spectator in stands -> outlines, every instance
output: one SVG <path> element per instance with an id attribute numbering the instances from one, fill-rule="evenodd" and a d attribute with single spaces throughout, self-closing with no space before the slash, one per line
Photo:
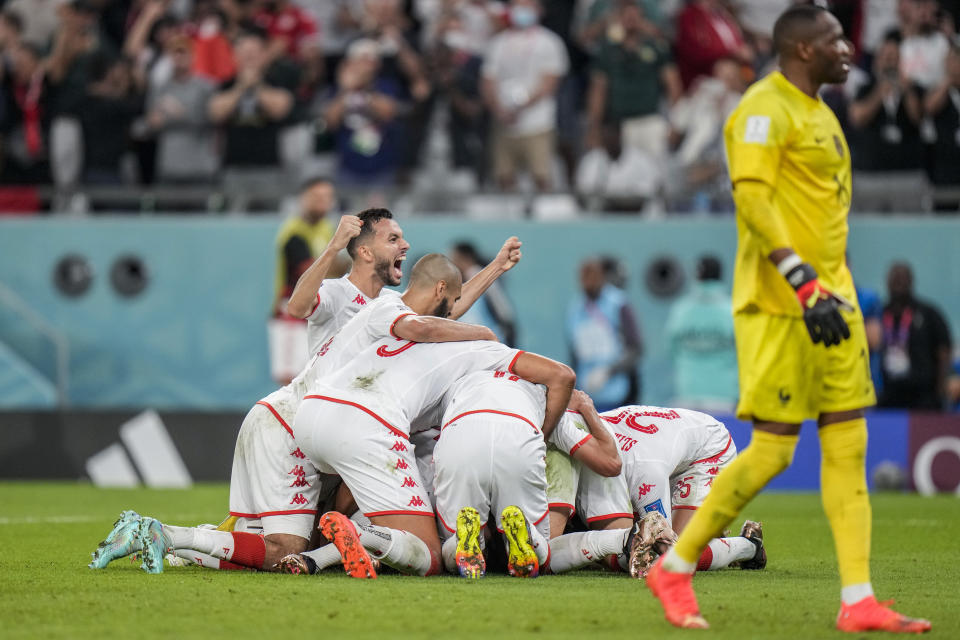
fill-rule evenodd
<path id="1" fill-rule="evenodd" d="M 365 0 L 301 0 L 302 6 L 313 14 L 321 29 L 320 38 L 320 48 L 324 58 L 323 69 L 327 78 L 332 80 L 350 42 L 360 37 Z"/>
<path id="2" fill-rule="evenodd" d="M 487 119 L 480 91 L 480 72 L 482 65 L 482 58 L 474 52 L 470 36 L 465 30 L 458 14 L 448 13 L 439 18 L 437 26 L 437 40 L 431 55 L 427 59 L 432 62 L 432 81 L 436 88 L 438 96 L 445 98 L 449 114 L 448 129 L 452 147 L 453 166 L 458 169 L 466 168 L 472 170 L 480 184 L 485 173 L 485 142 L 487 130 Z"/>
<path id="3" fill-rule="evenodd" d="M 913 272 L 907 263 L 897 262 L 892 265 L 887 276 L 889 299 L 882 316 L 884 335 L 881 357 L 883 385 L 878 404 L 883 407 L 934 410 L 943 410 L 946 399 L 946 385 L 951 363 L 951 341 L 949 329 L 941 312 L 933 305 L 913 297 Z"/>
<path id="4" fill-rule="evenodd" d="M 224 165 L 230 167 L 255 168 L 275 168 L 279 166 L 278 137 L 281 125 L 291 112 L 294 105 L 294 93 L 299 79 L 296 73 L 278 64 L 271 65 L 267 57 L 267 37 L 262 30 L 250 28 L 239 35 L 234 45 L 236 72 L 234 78 L 222 84 L 219 91 L 214 94 L 208 104 L 208 114 L 212 122 L 224 128 L 225 137 Z"/>
<path id="5" fill-rule="evenodd" d="M 319 44 L 319 32 L 314 17 L 299 4 L 290 0 L 267 0 L 259 4 L 253 18 L 254 23 L 268 33 L 269 41 L 266 57 L 271 62 L 285 56 L 296 62 L 302 69 L 301 82 L 304 87 L 314 87 L 320 79 L 323 61 L 321 56 Z"/>
<path id="6" fill-rule="evenodd" d="M 568 69 L 567 53 L 560 38 L 538 24 L 541 9 L 538 0 L 512 0 L 510 7 L 510 28 L 493 37 L 483 67 L 482 94 L 493 119 L 492 136 L 493 172 L 501 188 L 513 189 L 517 170 L 529 170 L 537 188 L 542 191 L 551 188 L 556 128 L 556 95 L 560 80 Z"/>
<path id="7" fill-rule="evenodd" d="M 501 342 L 509 346 L 517 346 L 517 332 L 515 312 L 513 306 L 503 286 L 503 278 L 498 278 L 460 319 L 464 322 L 483 325 L 490 328 Z M 468 241 L 461 241 L 454 244 L 450 251 L 450 258 L 461 271 L 464 283 L 480 272 L 488 262 L 480 256 L 474 244 Z"/>
<path id="8" fill-rule="evenodd" d="M 601 260 L 593 258 L 584 261 L 580 267 L 580 282 L 582 294 L 572 301 L 567 314 L 567 337 L 571 351 L 571 364 L 577 374 L 578 383 L 593 399 L 598 410 L 603 411 L 627 404 L 639 403 L 639 398 L 631 396 L 630 372 L 637 370 L 642 352 L 641 338 L 634 311 L 627 300 L 625 293 L 607 281 Z"/>
<path id="9" fill-rule="evenodd" d="M 12 48 L 22 41 L 22 32 L 23 28 L 22 21 L 18 14 L 3 10 L 0 14 L 0 59 L 0 65 L 5 64 Z"/>
<path id="10" fill-rule="evenodd" d="M 617 4 L 622 4 L 622 0 L 596 0 L 585 3 L 589 5 L 579 35 L 579 41 L 591 54 L 595 53 L 605 40 L 618 40 L 622 34 L 622 28 L 619 24 L 617 15 L 620 9 Z M 649 22 L 656 37 L 663 38 L 666 19 L 659 0 L 626 0 L 636 6 Z"/>
<path id="11" fill-rule="evenodd" d="M 167 3 L 160 0 L 148 0 L 142 7 L 127 34 L 123 47 L 123 54 L 134 62 L 135 77 L 142 91 L 149 91 L 168 82 L 173 72 L 173 62 L 167 45 L 168 41 L 179 33 L 179 25 L 174 18 L 166 13 Z"/>
<path id="12" fill-rule="evenodd" d="M 922 108 L 918 90 L 900 69 L 900 37 L 897 32 L 888 33 L 874 55 L 872 74 L 867 82 L 858 91 L 848 110 L 848 120 L 851 131 L 852 162 L 855 169 L 865 171 L 896 171 L 920 169 L 922 160 L 919 127 L 922 116 Z"/>
<path id="13" fill-rule="evenodd" d="M 722 282 L 721 264 L 717 256 L 707 255 L 699 259 L 696 268 L 696 281 L 691 292 L 676 301 L 670 311 L 665 330 L 674 366 L 674 405 L 711 411 L 732 413 L 738 397 L 737 362 L 729 288 Z"/>
<path id="14" fill-rule="evenodd" d="M 601 146 L 590 148 L 580 159 L 575 178 L 575 187 L 578 194 L 586 199 L 586 208 L 611 212 L 637 212 L 660 195 L 665 176 L 661 166 L 654 161 L 653 156 L 637 148 L 623 146 L 621 128 L 617 122 L 602 124 L 599 135 Z"/>
<path id="15" fill-rule="evenodd" d="M 326 124 L 336 132 L 336 145 L 339 161 L 339 181 L 347 185 L 374 186 L 388 186 L 393 184 L 398 164 L 397 137 L 400 89 L 391 79 L 379 76 L 380 65 L 379 44 L 372 40 L 362 39 L 350 44 L 346 57 L 338 69 L 335 89 L 325 110 Z"/>
<path id="16" fill-rule="evenodd" d="M 218 168 L 214 145 L 214 132 L 207 113 L 207 107 L 214 89 L 210 82 L 193 71 L 193 42 L 182 33 L 168 42 L 168 51 L 173 63 L 172 77 L 167 81 L 151 89 L 148 94 L 146 119 L 150 130 L 157 138 L 157 172 L 161 180 L 180 182 L 205 182 L 211 180 Z"/>
<path id="17" fill-rule="evenodd" d="M 131 148 L 130 127 L 134 120 L 143 110 L 143 96 L 134 88 L 131 65 L 127 59 L 103 57 L 94 65 L 80 118 L 84 139 L 84 162 L 83 181 L 87 184 L 118 184 L 129 181 L 123 174 L 121 166 Z"/>
<path id="18" fill-rule="evenodd" d="M 64 0 L 10 0 L 4 4 L 3 9 L 18 18 L 22 27 L 22 37 L 24 41 L 32 44 L 41 51 L 46 51 L 49 47 L 59 24 L 58 9 Z"/>
<path id="19" fill-rule="evenodd" d="M 936 139 L 931 148 L 931 162 L 928 172 L 931 182 L 936 185 L 960 185 L 960 39 L 952 43 L 946 62 L 946 72 L 944 81 L 924 97 L 924 110 L 931 119 L 936 132 Z M 953 211 L 957 208 L 954 202 Z"/>
<path id="20" fill-rule="evenodd" d="M 593 61 L 587 106 L 588 128 L 588 146 L 593 147 L 600 146 L 600 128 L 603 123 L 620 123 L 624 148 L 640 150 L 651 155 L 654 162 L 661 163 L 665 160 L 669 127 L 667 120 L 660 112 L 660 103 L 665 97 L 669 104 L 675 103 L 682 93 L 680 77 L 665 44 L 658 37 L 656 26 L 647 19 L 633 0 L 620 0 L 608 37 L 603 40 Z"/>
<path id="21" fill-rule="evenodd" d="M 333 236 L 334 226 L 328 218 L 337 205 L 336 189 L 328 178 L 314 177 L 301 184 L 298 211 L 281 225 L 276 237 L 277 259 L 275 282 L 274 303 L 272 318 L 268 325 L 270 347 L 271 375 L 278 384 L 287 384 L 306 365 L 308 357 L 306 322 L 287 313 L 287 303 L 299 278 L 321 254 Z"/>
<path id="22" fill-rule="evenodd" d="M 49 160 L 49 136 L 51 112 L 51 88 L 44 70 L 41 52 L 35 44 L 25 41 L 16 41 L 5 49 L 8 60 L 2 74 L 2 104 L 0 108 L 0 147 L 2 151 L 0 174 L 3 183 L 34 184 L 50 181 Z"/>
<path id="23" fill-rule="evenodd" d="M 235 65 L 232 48 L 227 37 L 228 21 L 226 14 L 218 7 L 209 2 L 197 3 L 194 7 L 191 24 L 194 33 L 193 68 L 197 74 L 210 80 L 218 85 L 232 78 L 235 72 Z"/>
<path id="24" fill-rule="evenodd" d="M 938 2 L 934 0 L 900 0 L 898 7 L 902 37 L 901 53 L 901 67 L 906 78 L 926 91 L 932 89 L 942 82 L 944 77 L 944 64 L 949 45 L 948 37 L 941 31 L 938 21 Z"/>
<path id="25" fill-rule="evenodd" d="M 711 75 L 716 62 L 723 58 L 734 59 L 744 65 L 752 64 L 754 54 L 747 44 L 741 29 L 733 16 L 719 0 L 689 0 L 684 8 L 677 16 L 674 44 L 674 51 L 681 78 L 685 88 L 690 88 L 696 78 Z"/>

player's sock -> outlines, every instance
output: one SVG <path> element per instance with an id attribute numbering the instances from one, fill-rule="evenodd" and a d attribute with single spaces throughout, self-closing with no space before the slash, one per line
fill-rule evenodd
<path id="1" fill-rule="evenodd" d="M 459 572 L 456 562 L 457 536 L 452 534 L 448 539 L 443 542 L 441 549 L 441 555 L 444 567 L 448 571 L 455 574 Z M 486 539 L 482 532 L 478 539 L 481 549 L 485 550 L 486 546 Z"/>
<path id="2" fill-rule="evenodd" d="M 552 560 L 551 548 L 550 543 L 532 523 L 527 519 L 528 531 L 530 535 L 531 543 L 537 556 L 538 562 L 542 572 Z"/>
<path id="3" fill-rule="evenodd" d="M 358 511 L 349 517 L 356 525 L 371 525 L 372 523 L 369 517 Z"/>
<path id="4" fill-rule="evenodd" d="M 248 570 L 249 568 L 241 565 L 217 558 L 205 553 L 191 549 L 176 549 L 173 553 L 177 556 L 204 567 L 219 570 Z"/>
<path id="5" fill-rule="evenodd" d="M 342 560 L 340 552 L 334 544 L 328 544 L 317 549 L 302 552 L 302 555 L 309 557 L 314 561 L 318 570 L 322 570 L 341 563 Z"/>
<path id="6" fill-rule="evenodd" d="M 674 546 L 665 556 L 662 566 L 666 571 L 692 573 L 704 548 L 727 527 L 740 511 L 770 480 L 789 466 L 799 436 L 777 435 L 754 429 L 751 444 L 735 460 L 716 477 L 711 491 L 683 532 Z"/>
<path id="7" fill-rule="evenodd" d="M 265 543 L 259 535 L 248 533 L 241 533 L 167 525 L 163 525 L 163 534 L 173 549 L 193 549 L 222 560 L 231 561 L 244 567 L 262 569 L 265 553 Z"/>
<path id="8" fill-rule="evenodd" d="M 723 569 L 734 562 L 752 559 L 757 553 L 757 548 L 753 542 L 742 536 L 719 538 L 712 539 L 702 553 L 696 567 L 698 571 Z"/>
<path id="9" fill-rule="evenodd" d="M 867 440 L 867 430 L 865 418 L 858 419 L 826 425 L 819 430 L 822 457 L 821 476 L 821 489 L 823 505 L 834 537 L 842 588 L 852 587 L 850 594 L 842 594 L 844 602 L 851 604 L 872 594 L 869 566 L 871 533 L 871 510 L 865 474 L 865 460 Z"/>
<path id="10" fill-rule="evenodd" d="M 550 541 L 551 551 L 551 557 L 550 562 L 553 573 L 560 573 L 584 567 L 602 560 L 608 556 L 622 554 L 630 529 L 615 529 L 604 531 L 591 531 L 566 534 L 554 538 Z"/>
<path id="11" fill-rule="evenodd" d="M 427 545 L 415 535 L 405 531 L 374 525 L 357 525 L 356 528 L 361 544 L 375 558 L 387 565 L 405 573 L 423 576 L 437 571 L 439 567 L 435 566 L 435 561 Z"/>

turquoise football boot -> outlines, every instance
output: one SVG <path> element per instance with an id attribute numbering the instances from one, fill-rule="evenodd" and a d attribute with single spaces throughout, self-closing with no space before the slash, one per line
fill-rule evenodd
<path id="1" fill-rule="evenodd" d="M 143 517 L 140 522 L 139 535 L 142 546 L 141 555 L 142 559 L 141 568 L 148 573 L 157 574 L 163 572 L 163 564 L 164 556 L 172 550 L 163 532 L 161 522 L 151 517 Z"/>
<path id="2" fill-rule="evenodd" d="M 92 560 L 87 567 L 93 569 L 103 569 L 112 561 L 118 558 L 124 557 L 141 549 L 139 530 L 141 522 L 141 516 L 134 511 L 128 510 L 122 512 L 119 518 L 114 524 L 113 528 L 106 538 L 101 542 L 92 554 Z"/>

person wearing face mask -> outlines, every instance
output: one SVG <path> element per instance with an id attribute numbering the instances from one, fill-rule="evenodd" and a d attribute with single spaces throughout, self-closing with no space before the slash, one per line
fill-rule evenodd
<path id="1" fill-rule="evenodd" d="M 895 262 L 889 269 L 887 279 L 889 300 L 882 313 L 883 339 L 880 356 L 883 386 L 878 405 L 884 407 L 935 410 L 943 410 L 951 358 L 951 342 L 949 328 L 941 312 L 933 305 L 917 299 L 913 293 L 913 274 L 910 266 L 903 262 Z"/>
<path id="2" fill-rule="evenodd" d="M 512 0 L 509 14 L 511 26 L 492 39 L 482 70 L 482 94 L 486 105 L 493 117 L 492 137 L 493 171 L 499 185 L 502 189 L 512 189 L 517 171 L 526 170 L 530 172 L 538 190 L 547 190 L 551 184 L 556 128 L 556 95 L 560 80 L 568 69 L 568 58 L 562 39 L 538 24 L 542 8 L 537 0 Z"/>

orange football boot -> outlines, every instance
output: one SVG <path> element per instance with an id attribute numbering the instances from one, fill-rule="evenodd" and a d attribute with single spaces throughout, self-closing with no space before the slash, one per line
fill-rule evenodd
<path id="1" fill-rule="evenodd" d="M 365 548 L 361 545 L 355 526 L 351 520 L 339 512 L 332 511 L 324 514 L 319 520 L 318 527 L 322 534 L 335 545 L 340 552 L 344 568 L 347 574 L 353 577 L 375 579 L 377 575 L 373 562 Z"/>
<path id="2" fill-rule="evenodd" d="M 649 570 L 646 576 L 646 583 L 653 594 L 661 602 L 667 621 L 680 628 L 697 629 L 708 629 L 710 624 L 701 616 L 692 585 L 693 574 L 670 572 L 663 569 L 663 556 L 662 555 Z"/>
<path id="3" fill-rule="evenodd" d="M 841 631 L 854 633 L 877 630 L 898 633 L 922 633 L 931 630 L 931 624 L 928 620 L 907 617 L 887 607 L 894 601 L 878 602 L 875 597 L 871 595 L 860 600 L 852 605 L 842 604 L 837 619 L 836 628 Z"/>

